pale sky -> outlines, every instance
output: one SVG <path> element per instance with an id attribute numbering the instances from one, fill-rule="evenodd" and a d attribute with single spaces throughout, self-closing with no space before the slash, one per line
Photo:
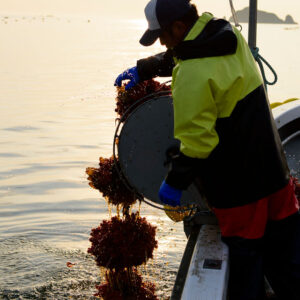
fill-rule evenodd
<path id="1" fill-rule="evenodd" d="M 23 13 L 46 14 L 73 14 L 98 15 L 104 15 L 112 18 L 116 17 L 117 18 L 123 17 L 136 19 L 137 18 L 144 18 L 143 10 L 148 1 L 149 0 L 0 0 L 0 15 L 7 13 Z M 258 0 L 259 9 L 276 13 L 280 18 L 284 19 L 287 14 L 291 14 L 296 21 L 300 23 L 300 0 Z M 208 11 L 214 13 L 216 17 L 230 17 L 230 11 L 229 0 L 191 0 L 197 5 L 199 12 Z M 249 0 L 233 0 L 236 10 L 242 9 L 249 4 Z"/>

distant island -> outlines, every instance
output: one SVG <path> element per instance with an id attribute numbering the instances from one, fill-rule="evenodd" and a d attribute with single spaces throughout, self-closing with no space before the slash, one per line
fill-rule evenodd
<path id="1" fill-rule="evenodd" d="M 263 23 L 282 24 L 297 24 L 293 19 L 291 15 L 287 15 L 285 19 L 285 20 L 280 19 L 276 14 L 258 10 L 257 17 L 257 22 L 259 23 Z M 237 17 L 239 22 L 244 23 L 248 23 L 249 19 L 249 9 L 250 8 L 246 7 L 245 8 L 236 12 Z M 231 16 L 229 20 L 229 21 L 233 23 L 233 19 Z"/>

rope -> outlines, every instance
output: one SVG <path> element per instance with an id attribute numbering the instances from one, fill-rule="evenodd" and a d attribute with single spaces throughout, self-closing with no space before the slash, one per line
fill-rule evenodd
<path id="1" fill-rule="evenodd" d="M 234 6 L 232 0 L 229 0 L 230 5 L 232 14 L 233 21 L 234 19 L 235 27 L 236 27 L 240 29 L 240 31 L 242 31 L 242 27 L 241 24 L 238 23 L 238 21 L 235 9 L 234 10 Z"/>
<path id="2" fill-rule="evenodd" d="M 278 77 L 277 74 L 270 64 L 259 54 L 259 48 L 255 47 L 257 48 L 252 48 L 251 51 L 260 68 L 261 73 L 264 81 L 265 88 L 267 89 L 267 85 L 274 85 L 278 81 Z M 274 79 L 272 82 L 268 81 L 266 77 L 264 68 L 263 63 L 268 67 L 273 74 L 274 75 Z"/>
<path id="3" fill-rule="evenodd" d="M 187 211 L 192 211 L 198 208 L 198 205 L 195 204 L 191 207 L 187 208 L 173 209 L 168 209 L 163 207 L 157 206 L 159 205 L 154 204 L 147 200 L 143 197 L 141 197 L 137 199 L 141 201 L 142 201 L 148 205 L 152 207 L 160 210 L 172 212 L 183 213 Z M 202 213 L 205 213 L 207 216 L 207 214 L 212 212 L 206 211 Z"/>
<path id="4" fill-rule="evenodd" d="M 259 54 L 259 48 L 255 47 L 256 48 L 252 48 L 251 51 L 260 68 L 266 90 L 267 90 L 267 85 L 274 85 L 278 81 L 278 77 L 277 74 L 270 64 Z M 242 27 L 238 22 L 238 21 L 235 9 L 234 8 L 233 1 L 231 0 L 229 0 L 230 5 L 233 19 L 235 24 L 235 27 L 239 27 L 241 32 L 242 29 Z M 263 63 L 268 67 L 273 74 L 274 76 L 274 80 L 271 82 L 267 80 L 264 69 Z"/>

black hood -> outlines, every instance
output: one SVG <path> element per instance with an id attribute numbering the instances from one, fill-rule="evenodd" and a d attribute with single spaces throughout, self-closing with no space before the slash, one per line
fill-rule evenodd
<path id="1" fill-rule="evenodd" d="M 237 48 L 237 38 L 234 32 L 230 23 L 223 19 L 217 19 L 213 18 L 207 23 L 205 27 L 199 35 L 193 40 L 184 41 L 178 44 L 173 50 L 173 55 L 179 59 L 184 60 L 188 59 L 209 57 L 229 55 L 235 53 Z"/>

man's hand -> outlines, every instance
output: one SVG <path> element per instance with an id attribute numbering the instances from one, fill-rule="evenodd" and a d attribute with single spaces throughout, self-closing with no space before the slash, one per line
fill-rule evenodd
<path id="1" fill-rule="evenodd" d="M 133 67 L 126 70 L 117 77 L 114 84 L 115 86 L 119 86 L 119 88 L 122 84 L 122 81 L 125 80 L 130 80 L 130 82 L 126 85 L 125 90 L 128 90 L 136 85 L 140 82 L 140 79 L 138 74 L 137 67 Z"/>
<path id="2" fill-rule="evenodd" d="M 161 201 L 165 204 L 176 207 L 176 206 L 180 206 L 180 201 L 182 194 L 182 190 L 177 189 L 169 185 L 164 181 L 163 181 L 159 191 L 159 197 Z"/>

